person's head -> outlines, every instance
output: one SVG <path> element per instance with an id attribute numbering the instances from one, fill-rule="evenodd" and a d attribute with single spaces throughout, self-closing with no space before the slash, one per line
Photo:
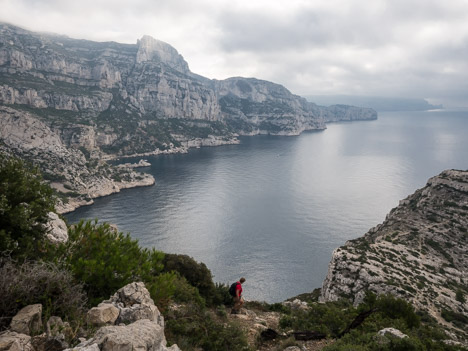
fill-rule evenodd
<path id="1" fill-rule="evenodd" d="M 243 277 L 242 278 L 241 277 L 239 281 L 242 285 L 244 283 L 246 279 Z"/>

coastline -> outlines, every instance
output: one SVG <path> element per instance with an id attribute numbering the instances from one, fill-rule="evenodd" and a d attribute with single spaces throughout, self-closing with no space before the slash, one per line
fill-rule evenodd
<path id="1" fill-rule="evenodd" d="M 273 135 L 270 133 L 258 129 L 250 133 L 235 134 L 234 136 L 229 138 L 210 135 L 206 138 L 187 139 L 179 135 L 180 146 L 169 145 L 168 149 L 162 150 L 158 148 L 151 152 L 139 153 L 128 155 L 104 155 L 101 160 L 107 161 L 139 157 L 178 154 L 186 154 L 191 149 L 203 147 L 212 147 L 226 145 L 235 145 L 240 144 L 239 136 Z M 64 203 L 59 199 L 56 208 L 57 213 L 62 214 L 70 213 L 81 207 L 88 206 L 94 204 L 94 199 L 107 196 L 118 193 L 123 189 L 128 189 L 138 187 L 153 186 L 156 182 L 153 176 L 146 173 L 140 172 L 146 179 L 134 181 L 115 182 L 109 179 L 110 184 L 108 184 L 102 189 L 97 189 L 91 194 L 81 194 L 90 196 L 90 199 L 76 198 L 68 198 L 68 202 Z M 337 123 L 335 122 L 326 122 L 325 128 L 302 128 L 295 132 L 273 134 L 280 136 L 289 136 L 293 137 L 298 136 L 305 132 L 316 131 L 325 131 L 327 123 Z M 369 119 L 361 119 L 357 120 L 350 120 L 346 122 L 361 121 L 369 121 Z M 130 166 L 127 168 L 135 168 L 144 166 Z"/>

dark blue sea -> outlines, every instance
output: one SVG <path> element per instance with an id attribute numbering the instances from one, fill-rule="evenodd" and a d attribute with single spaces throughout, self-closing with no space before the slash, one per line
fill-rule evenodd
<path id="1" fill-rule="evenodd" d="M 346 241 L 363 235 L 372 227 L 382 222 L 387 214 L 402 199 L 425 185 L 427 179 L 446 169 L 468 169 L 468 111 L 443 111 L 379 113 L 379 120 L 329 124 L 326 131 L 308 132 L 296 137 L 265 136 L 243 137 L 240 145 L 193 149 L 187 154 L 169 155 L 145 158 L 153 165 L 140 170 L 154 174 L 156 186 L 125 190 L 120 193 L 96 200 L 94 205 L 81 208 L 66 216 L 71 223 L 83 218 L 115 223 L 121 231 L 128 232 L 145 247 L 153 247 L 166 252 L 187 254 L 206 264 L 218 282 L 231 283 L 243 275 L 247 280 L 244 286 L 245 298 L 275 302 L 321 287 L 333 249 L 343 245 Z"/>

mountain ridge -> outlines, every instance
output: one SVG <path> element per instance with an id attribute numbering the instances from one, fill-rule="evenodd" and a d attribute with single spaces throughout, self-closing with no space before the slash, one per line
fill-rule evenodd
<path id="1" fill-rule="evenodd" d="M 83 164 L 88 173 L 95 173 L 100 166 L 99 178 L 113 188 L 120 188 L 115 182 L 123 178 L 134 179 L 130 170 L 120 169 L 117 173 L 103 160 L 119 157 L 165 153 L 186 152 L 189 147 L 210 146 L 238 143 L 237 136 L 262 134 L 283 135 L 297 135 L 306 130 L 325 129 L 327 121 L 378 118 L 374 110 L 347 106 L 326 108 L 310 103 L 278 84 L 253 78 L 230 78 L 222 81 L 210 80 L 191 72 L 188 64 L 175 48 L 149 36 L 144 36 L 134 44 L 122 44 L 114 42 L 96 42 L 48 34 L 34 33 L 9 24 L 0 23 L 0 117 L 4 128 L 17 128 L 21 125 L 7 117 L 12 114 L 31 123 L 43 123 L 48 133 L 44 140 L 55 140 L 57 136 L 64 148 L 70 148 L 87 161 Z M 74 166 L 49 165 L 43 154 L 32 155 L 21 147 L 29 142 L 20 143 L 9 139 L 8 134 L 2 133 L 3 151 L 26 158 L 36 164 L 48 167 L 42 170 L 50 179 L 62 184 L 57 188 L 65 201 L 74 200 L 61 191 L 64 185 L 90 203 L 97 193 L 88 189 L 97 187 L 97 180 L 84 186 L 75 172 L 63 171 L 55 176 L 55 169 L 74 169 Z M 62 154 L 52 158 L 72 162 L 75 158 L 68 159 Z M 15 130 L 17 136 L 32 137 L 20 130 Z M 61 146 L 56 152 L 65 150 Z"/>

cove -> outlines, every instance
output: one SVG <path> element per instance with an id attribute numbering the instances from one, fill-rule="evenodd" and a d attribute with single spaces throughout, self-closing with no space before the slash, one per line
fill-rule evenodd
<path id="1" fill-rule="evenodd" d="M 349 240 L 363 235 L 372 227 L 382 222 L 388 212 L 402 199 L 424 185 L 428 179 L 446 169 L 468 169 L 468 111 L 440 111 L 379 113 L 378 120 L 329 124 L 326 131 L 304 133 L 297 137 L 263 136 L 243 137 L 240 144 L 190 150 L 188 154 L 164 155 L 146 158 L 152 166 L 140 170 L 154 174 L 156 186 L 130 189 L 108 197 L 97 199 L 94 205 L 81 208 L 67 215 L 69 222 L 94 218 L 116 224 L 121 231 L 128 232 L 144 246 L 172 253 L 187 254 L 206 264 L 218 282 L 230 283 L 242 276 L 246 278 L 244 292 L 247 299 L 275 302 L 321 287 L 332 251 Z M 135 162 L 138 158 L 124 161 Z"/>

